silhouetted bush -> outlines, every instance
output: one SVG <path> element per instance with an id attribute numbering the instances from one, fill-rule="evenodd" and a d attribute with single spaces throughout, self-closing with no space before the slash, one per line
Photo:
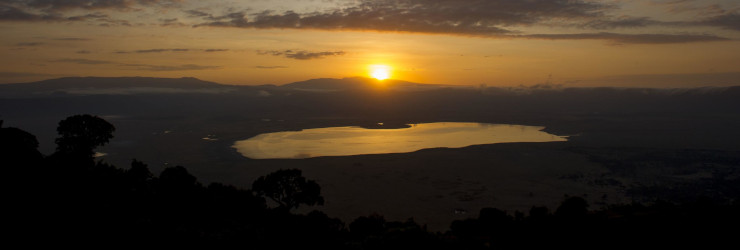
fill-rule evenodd
<path id="1" fill-rule="evenodd" d="M 266 176 L 260 177 L 253 183 L 252 190 L 260 196 L 269 198 L 279 205 L 278 209 L 285 210 L 289 210 L 297 207 L 302 204 L 309 205 L 323 205 L 324 199 L 320 194 L 320 186 L 314 181 L 305 179 L 301 174 L 301 170 L 297 169 L 290 169 L 286 170 L 279 170 Z"/>

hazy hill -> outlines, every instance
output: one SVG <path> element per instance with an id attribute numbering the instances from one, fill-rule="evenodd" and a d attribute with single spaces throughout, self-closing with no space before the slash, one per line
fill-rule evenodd
<path id="1" fill-rule="evenodd" d="M 417 90 L 436 89 L 442 87 L 447 87 L 447 85 L 429 84 L 414 83 L 405 81 L 389 79 L 381 81 L 373 78 L 355 77 L 348 78 L 337 79 L 333 78 L 322 78 L 296 82 L 279 86 L 284 89 L 322 92 L 333 91 L 353 90 L 372 89 L 377 89 L 381 87 L 385 89 L 400 90 Z"/>
<path id="2" fill-rule="evenodd" d="M 233 86 L 219 84 L 190 77 L 176 78 L 129 77 L 67 77 L 26 83 L 6 84 L 0 85 L 0 92 L 4 97 L 11 96 L 41 95 L 56 94 L 127 94 L 150 93 L 173 93 L 206 92 L 218 93 L 233 90 Z"/>

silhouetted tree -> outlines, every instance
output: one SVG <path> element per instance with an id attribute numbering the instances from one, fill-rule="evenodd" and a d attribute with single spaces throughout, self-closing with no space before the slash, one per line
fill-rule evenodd
<path id="1" fill-rule="evenodd" d="M 112 137 L 113 139 L 114 126 L 103 119 L 96 116 L 86 115 L 77 115 L 69 117 L 64 120 L 60 121 L 57 130 L 60 137 L 56 139 L 57 147 L 57 152 L 68 154 L 76 154 L 92 156 L 96 147 L 107 144 Z"/>
<path id="2" fill-rule="evenodd" d="M 135 159 L 133 159 L 131 164 L 131 168 L 126 171 L 126 175 L 133 181 L 138 183 L 139 182 L 144 182 L 148 181 L 152 179 L 153 175 L 149 170 L 147 164 L 144 163 Z"/>
<path id="3" fill-rule="evenodd" d="M 150 184 L 153 179 L 153 175 L 146 164 L 133 158 L 131 165 L 131 168 L 125 171 L 125 177 L 129 185 L 130 191 L 135 192 L 148 192 L 151 187 Z"/>
<path id="4" fill-rule="evenodd" d="M 158 179 L 159 185 L 163 192 L 170 193 L 187 193 L 191 191 L 198 186 L 197 178 L 189 173 L 184 167 L 180 166 L 165 168 L 160 175 Z"/>
<path id="5" fill-rule="evenodd" d="M 577 219 L 582 218 L 586 216 L 588 212 L 587 207 L 588 209 L 588 204 L 586 200 L 580 197 L 570 197 L 563 201 L 560 206 L 556 209 L 555 215 L 562 218 L 571 219 Z"/>
<path id="6" fill-rule="evenodd" d="M 0 158 L 7 166 L 21 164 L 32 164 L 41 159 L 42 156 L 37 149 L 39 144 L 35 136 L 27 132 L 17 128 L 2 128 L 2 121 L 0 121 Z"/>
<path id="7" fill-rule="evenodd" d="M 323 205 L 324 199 L 320 193 L 320 187 L 315 181 L 306 179 L 301 174 L 303 173 L 298 169 L 290 169 L 286 170 L 279 170 L 266 176 L 260 177 L 252 184 L 252 189 L 257 195 L 267 197 L 279 204 L 279 209 L 289 210 L 293 208 L 297 208 L 300 204 L 311 205 Z"/>
<path id="8" fill-rule="evenodd" d="M 479 220 L 484 223 L 495 224 L 508 224 L 512 222 L 513 218 L 504 211 L 499 209 L 493 208 L 482 208 L 479 213 Z"/>
<path id="9" fill-rule="evenodd" d="M 350 232 L 356 235 L 365 237 L 370 236 L 376 236 L 380 235 L 385 232 L 386 228 L 386 222 L 383 216 L 377 214 L 373 214 L 366 217 L 362 216 L 355 219 L 349 226 Z"/>
<path id="10" fill-rule="evenodd" d="M 529 216 L 530 220 L 535 220 L 539 221 L 544 220 L 549 216 L 549 210 L 547 207 L 543 206 L 532 206 L 529 212 Z"/>

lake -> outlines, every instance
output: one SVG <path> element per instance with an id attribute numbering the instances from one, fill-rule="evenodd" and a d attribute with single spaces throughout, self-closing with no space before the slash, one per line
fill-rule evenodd
<path id="1" fill-rule="evenodd" d="M 566 141 L 568 136 L 559 136 L 543 132 L 544 127 L 519 125 L 453 122 L 439 122 L 437 123 L 426 123 L 412 124 L 407 128 L 383 129 L 384 128 L 338 127 L 319 128 L 261 134 L 251 138 L 235 142 L 233 146 L 243 156 L 254 159 L 269 159 L 306 158 L 324 156 L 341 156 L 367 154 L 378 154 L 411 152 L 429 148 L 459 148 L 473 145 L 518 142 L 543 142 Z"/>

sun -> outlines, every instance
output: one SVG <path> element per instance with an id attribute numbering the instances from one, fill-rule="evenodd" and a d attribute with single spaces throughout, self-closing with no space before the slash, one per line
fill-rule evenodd
<path id="1" fill-rule="evenodd" d="M 370 75 L 378 80 L 384 80 L 390 78 L 391 74 L 391 67 L 386 65 L 370 65 Z"/>

